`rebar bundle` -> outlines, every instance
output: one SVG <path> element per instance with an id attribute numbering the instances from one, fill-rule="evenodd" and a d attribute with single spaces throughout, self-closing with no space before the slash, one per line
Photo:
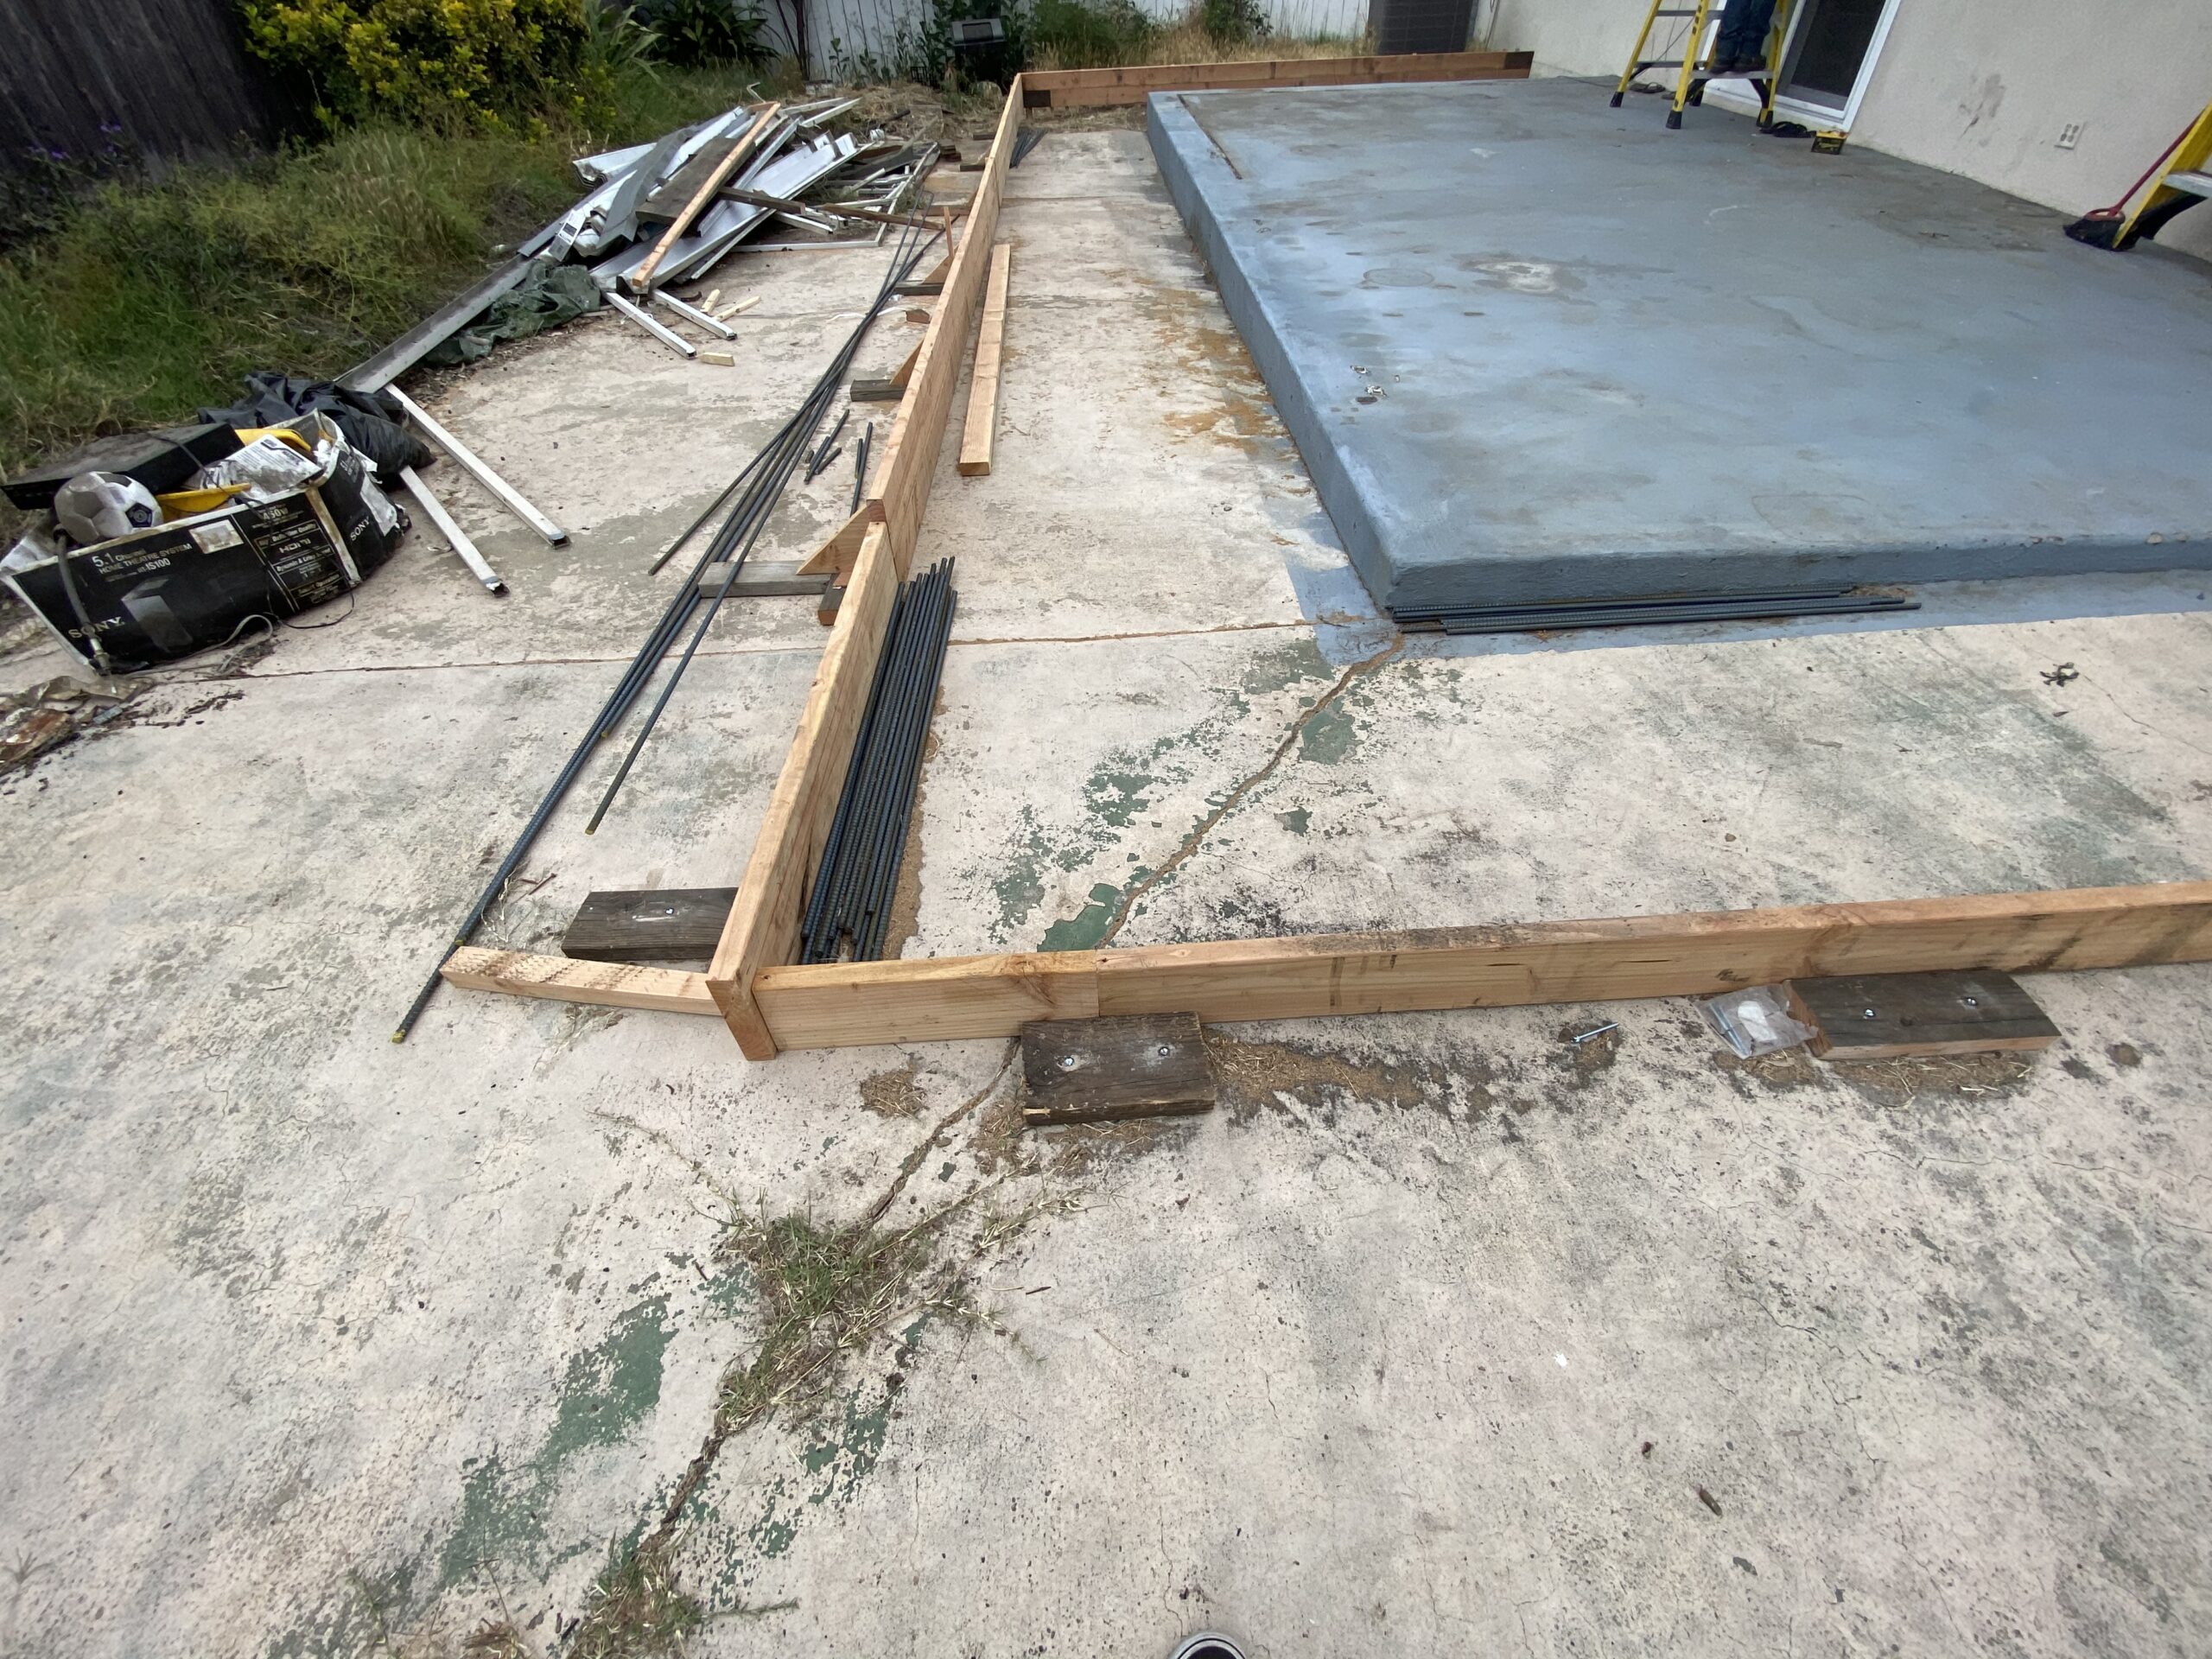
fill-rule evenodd
<path id="1" fill-rule="evenodd" d="M 916 782 L 941 674 L 956 599 L 950 581 L 953 561 L 948 557 L 903 585 L 896 600 L 862 721 L 804 922 L 801 961 L 872 960 L 880 957 L 910 826 Z"/>

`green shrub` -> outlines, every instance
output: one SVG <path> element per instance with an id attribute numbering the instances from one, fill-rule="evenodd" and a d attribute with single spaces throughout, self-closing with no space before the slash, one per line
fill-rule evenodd
<path id="1" fill-rule="evenodd" d="M 249 44 L 257 54 L 283 70 L 303 76 L 314 90 L 316 115 L 329 128 L 380 118 L 495 130 L 533 124 L 549 106 L 583 114 L 607 91 L 593 84 L 586 48 L 589 26 L 585 9 L 597 0 L 239 0 Z"/>
<path id="2" fill-rule="evenodd" d="M 1197 21 L 1210 39 L 1232 47 L 1267 37 L 1271 28 L 1261 0 L 1198 0 Z"/>
<path id="3" fill-rule="evenodd" d="M 686 68 L 734 63 L 753 65 L 764 62 L 768 55 L 760 36 L 764 19 L 760 12 L 732 0 L 640 0 L 631 14 L 649 30 L 654 41 L 653 55 L 669 62 Z"/>

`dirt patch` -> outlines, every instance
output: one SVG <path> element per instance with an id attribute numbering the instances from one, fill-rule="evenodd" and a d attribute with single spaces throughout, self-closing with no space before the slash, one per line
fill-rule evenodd
<path id="1" fill-rule="evenodd" d="M 1715 1067 L 1738 1083 L 1740 1093 L 1752 1082 L 1775 1093 L 1839 1083 L 1879 1105 L 1892 1107 L 1916 1100 L 2017 1094 L 2024 1089 L 2035 1069 L 2032 1058 L 2018 1054 L 1905 1057 L 1886 1059 L 1824 1062 L 1801 1047 L 1745 1060 L 1725 1050 L 1713 1055 Z"/>
<path id="2" fill-rule="evenodd" d="M 1727 1049 L 1714 1052 L 1712 1063 L 1745 1094 L 1751 1084 L 1775 1093 L 1821 1086 L 1821 1070 L 1805 1050 L 1797 1048 L 1744 1059 Z"/>
<path id="3" fill-rule="evenodd" d="M 1976 1055 L 1910 1057 L 1885 1059 L 1835 1062 L 1827 1068 L 1836 1079 L 1882 1104 L 1897 1104 L 1923 1098 L 1949 1098 L 2017 1095 L 2024 1090 L 2036 1068 L 2033 1058 L 2021 1054 L 1990 1053 Z"/>
<path id="4" fill-rule="evenodd" d="M 1150 371 L 1163 397 L 1171 405 L 1160 418 L 1178 440 L 1209 442 L 1250 455 L 1266 457 L 1278 452 L 1287 435 L 1255 364 L 1211 295 L 1187 289 L 1147 286 L 1130 273 L 1128 288 L 1136 296 L 1160 348 Z M 1194 397 L 1205 401 L 1198 409 L 1172 406 L 1187 404 Z"/>
<path id="5" fill-rule="evenodd" d="M 904 1066 L 875 1074 L 861 1082 L 861 1096 L 864 1109 L 878 1116 L 889 1118 L 919 1116 L 923 1103 L 914 1063 L 909 1060 Z"/>
<path id="6" fill-rule="evenodd" d="M 1604 1021 L 1575 1020 L 1560 1027 L 1554 1035 L 1560 1046 L 1546 1056 L 1548 1066 L 1570 1089 L 1579 1091 L 1591 1086 L 1613 1069 L 1619 1058 L 1621 1033 L 1618 1027 L 1577 1042 L 1573 1040 Z"/>
<path id="7" fill-rule="evenodd" d="M 1463 1116 L 1478 1117 L 1494 1103 L 1490 1087 L 1497 1074 L 1485 1061 L 1459 1056 L 1449 1065 L 1426 1058 L 1354 1059 L 1343 1053 L 1287 1041 L 1249 1041 L 1208 1029 L 1205 1037 L 1220 1082 L 1222 1103 L 1235 1122 L 1245 1122 L 1260 1111 L 1283 1111 L 1286 1098 L 1331 1122 L 1338 1105 L 1347 1098 L 1401 1110 L 1427 1110 L 1451 1118 L 1457 1101 Z"/>

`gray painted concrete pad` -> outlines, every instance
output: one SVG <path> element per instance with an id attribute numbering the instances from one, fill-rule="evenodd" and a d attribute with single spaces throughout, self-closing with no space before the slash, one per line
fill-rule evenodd
<path id="1" fill-rule="evenodd" d="M 2113 257 L 2067 242 L 2053 214 L 1973 183 L 1868 152 L 1827 156 L 1719 118 L 1669 134 L 1650 99 L 1612 110 L 1592 82 L 1555 81 L 1155 95 L 1147 115 L 1153 151 L 1357 565 L 1379 600 L 1397 611 L 1592 597 L 2201 567 L 2212 558 L 2212 483 L 2201 448 L 2212 421 L 2212 295 L 2203 266 L 2172 255 Z"/>

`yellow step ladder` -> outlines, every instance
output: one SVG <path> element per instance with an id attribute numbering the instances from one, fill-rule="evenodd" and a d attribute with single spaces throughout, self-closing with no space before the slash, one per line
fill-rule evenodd
<path id="1" fill-rule="evenodd" d="M 2194 122 L 2113 206 L 2094 210 L 2065 227 L 2067 235 L 2079 242 L 2114 251 L 2125 251 L 2140 238 L 2155 237 L 2173 217 L 2212 194 L 2212 105 L 2209 105 Z"/>
<path id="2" fill-rule="evenodd" d="M 1734 72 L 1725 77 L 1712 73 L 1707 38 L 1708 25 L 1722 16 L 1726 0 L 1694 0 L 1694 4 L 1669 4 L 1668 0 L 1652 0 L 1628 63 L 1609 102 L 1618 108 L 1637 77 L 1649 69 L 1680 67 L 1665 126 L 1670 130 L 1681 128 L 1684 107 L 1701 105 L 1705 86 L 1713 79 L 1750 79 L 1760 95 L 1761 108 L 1758 124 L 1762 131 L 1771 126 L 1782 44 L 1786 34 L 1788 0 L 1777 4 L 1767 39 L 1764 73 Z M 1666 56 L 1646 56 L 1656 25 L 1662 19 L 1689 19 L 1687 29 L 1668 49 Z"/>

